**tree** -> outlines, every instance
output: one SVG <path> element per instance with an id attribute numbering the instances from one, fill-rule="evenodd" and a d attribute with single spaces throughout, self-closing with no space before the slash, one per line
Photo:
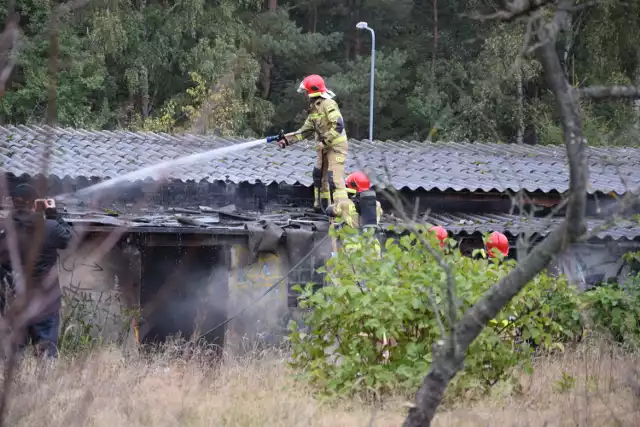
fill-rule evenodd
<path id="1" fill-rule="evenodd" d="M 582 132 L 582 121 L 578 103 L 579 98 L 597 99 L 616 98 L 637 98 L 640 94 L 640 89 L 633 87 L 597 87 L 574 90 L 567 78 L 556 48 L 556 43 L 561 32 L 566 31 L 572 11 L 575 5 L 573 0 L 560 0 L 556 2 L 549 0 L 516 0 L 509 3 L 506 9 L 484 18 L 511 21 L 525 18 L 529 20 L 532 31 L 525 39 L 526 51 L 535 55 L 543 70 L 547 83 L 555 98 L 557 109 L 561 118 L 570 171 L 570 192 L 564 221 L 524 257 L 518 263 L 514 269 L 490 289 L 480 300 L 457 319 L 456 302 L 452 294 L 455 281 L 450 269 L 435 251 L 432 256 L 439 258 L 447 274 L 450 292 L 448 296 L 449 314 L 447 318 L 449 332 L 434 350 L 433 362 L 416 395 L 416 404 L 410 411 L 403 425 L 407 427 L 427 426 L 431 424 L 449 383 L 463 367 L 466 351 L 487 325 L 534 277 L 546 267 L 552 258 L 568 245 L 579 240 L 586 232 L 585 213 L 587 196 L 588 168 L 586 153 L 586 141 Z M 552 16 L 547 22 L 542 6 L 555 7 Z"/>
<path id="2" fill-rule="evenodd" d="M 314 72 L 324 76 L 339 98 L 350 138 L 363 138 L 368 124 L 368 72 L 370 36 L 354 27 L 359 20 L 367 21 L 376 31 L 378 60 L 375 105 L 376 139 L 435 138 L 449 140 L 473 139 L 552 144 L 562 144 L 560 122 L 538 64 L 529 58 L 520 58 L 520 67 L 514 67 L 514 58 L 518 58 L 525 25 L 506 25 L 495 21 L 480 22 L 467 16 L 480 6 L 498 9 L 500 2 L 471 0 L 389 0 L 349 1 L 329 0 L 157 1 L 109 0 L 105 2 L 90 2 L 81 14 L 61 16 L 60 33 L 58 121 L 63 126 L 105 129 L 156 129 L 165 122 L 172 107 L 171 126 L 162 128 L 173 132 L 191 129 L 185 109 L 194 105 L 188 90 L 218 91 L 221 81 L 229 80 L 224 99 L 229 115 L 236 118 L 221 133 L 252 136 L 299 127 L 307 101 L 294 91 L 303 77 Z M 620 85 L 638 81 L 638 36 L 625 28 L 637 26 L 637 4 L 612 3 L 598 8 L 582 7 L 572 15 L 570 28 L 560 36 L 561 62 L 571 84 L 578 87 L 608 76 Z M 43 123 L 46 114 L 47 46 L 47 24 L 54 0 L 26 0 L 16 5 L 11 37 L 19 36 L 19 55 L 0 54 L 0 67 L 8 61 L 14 73 L 0 75 L 6 95 L 0 105 L 0 118 L 5 124 Z M 629 131 L 629 123 L 640 123 L 639 104 L 624 100 L 605 105 L 582 101 L 584 132 L 593 144 L 636 144 L 638 130 Z M 0 5 L 0 17 L 9 14 L 8 5 Z M 202 78 L 203 88 L 192 79 L 193 72 Z M 204 132 L 219 132 L 213 124 Z"/>

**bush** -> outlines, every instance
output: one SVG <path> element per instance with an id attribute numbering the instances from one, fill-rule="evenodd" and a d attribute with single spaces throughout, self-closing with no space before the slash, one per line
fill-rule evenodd
<path id="1" fill-rule="evenodd" d="M 429 369 L 432 345 L 440 339 L 442 328 L 448 329 L 446 275 L 417 235 L 411 234 L 386 242 L 382 256 L 378 258 L 372 243 L 373 235 L 348 236 L 349 231 L 343 230 L 340 237 L 359 240 L 360 248 L 352 253 L 343 252 L 328 261 L 325 267 L 328 279 L 338 286 L 327 286 L 314 292 L 312 285 L 297 289 L 300 293 L 300 307 L 310 309 L 303 319 L 310 332 L 306 333 L 294 321 L 290 325 L 294 367 L 300 368 L 303 376 L 331 395 L 405 393 L 414 392 Z M 563 344 L 581 332 L 579 301 L 575 292 L 564 279 L 552 278 L 545 273 L 537 276 L 488 326 L 468 350 L 465 370 L 456 377 L 449 390 L 454 394 L 484 393 L 496 382 L 508 377 L 515 366 L 529 367 L 533 345 L 543 350 L 563 350 Z M 446 260 L 451 265 L 456 283 L 457 305 L 455 309 L 458 316 L 474 303 L 515 265 L 514 261 L 487 259 L 482 250 L 480 260 L 463 256 L 451 239 L 446 250 Z M 433 250 L 441 251 L 435 236 L 423 229 L 421 233 Z"/>
<path id="2" fill-rule="evenodd" d="M 638 347 L 640 343 L 640 331 L 638 327 L 638 320 L 640 316 L 640 293 L 636 287 L 621 288 L 616 283 L 605 287 L 598 287 L 581 295 L 583 307 L 587 310 L 592 327 L 595 331 L 609 335 L 615 340 L 631 347 Z"/>

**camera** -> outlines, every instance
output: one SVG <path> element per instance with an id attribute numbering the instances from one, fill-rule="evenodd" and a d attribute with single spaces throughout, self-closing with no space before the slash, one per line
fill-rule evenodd
<path id="1" fill-rule="evenodd" d="M 39 212 L 44 212 L 48 209 L 54 208 L 56 207 L 55 202 L 53 199 L 36 199 L 34 202 L 34 211 Z"/>

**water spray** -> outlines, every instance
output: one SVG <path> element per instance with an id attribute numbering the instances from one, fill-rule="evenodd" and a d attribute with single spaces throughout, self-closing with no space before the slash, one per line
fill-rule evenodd
<path id="1" fill-rule="evenodd" d="M 260 145 L 277 141 L 296 135 L 296 132 L 285 134 L 281 132 L 280 134 L 261 139 L 219 148 L 200 153 L 196 153 L 176 159 L 166 161 L 150 166 L 139 169 L 79 190 L 74 193 L 68 193 L 56 197 L 61 201 L 67 200 L 73 196 L 85 196 L 94 192 L 110 188 L 127 181 L 133 181 L 141 179 L 150 178 L 154 180 L 161 180 L 166 178 L 171 169 L 179 166 L 206 161 L 231 153 L 256 147 Z"/>

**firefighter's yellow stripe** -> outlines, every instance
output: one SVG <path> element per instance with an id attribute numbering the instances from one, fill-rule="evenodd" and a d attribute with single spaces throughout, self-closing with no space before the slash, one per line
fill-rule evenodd
<path id="1" fill-rule="evenodd" d="M 344 199 L 348 198 L 348 195 L 346 189 L 345 190 L 341 189 L 336 189 L 333 193 L 334 199 Z"/>

